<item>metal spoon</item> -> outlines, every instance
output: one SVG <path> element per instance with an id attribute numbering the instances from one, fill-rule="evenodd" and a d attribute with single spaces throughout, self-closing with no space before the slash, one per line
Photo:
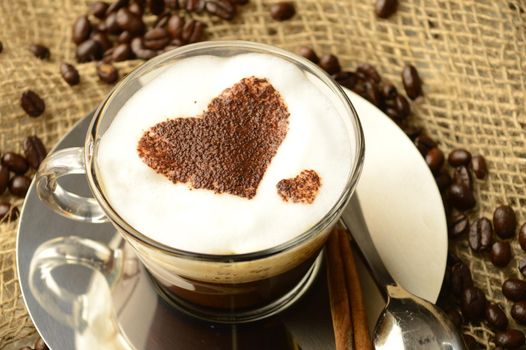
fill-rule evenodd
<path id="1" fill-rule="evenodd" d="M 437 349 L 450 350 L 465 349 L 464 342 L 447 316 L 433 304 L 408 292 L 395 282 L 383 263 L 372 241 L 371 236 L 364 218 L 357 194 L 355 193 L 343 213 L 341 219 L 350 231 L 365 259 L 377 284 L 386 295 L 387 303 L 377 321 L 374 332 L 374 344 L 376 349 L 416 349 L 428 350 Z"/>

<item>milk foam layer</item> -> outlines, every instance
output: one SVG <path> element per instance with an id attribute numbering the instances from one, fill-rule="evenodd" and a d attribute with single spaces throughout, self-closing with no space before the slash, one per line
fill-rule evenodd
<path id="1" fill-rule="evenodd" d="M 327 91 L 315 77 L 308 76 L 294 65 L 282 59 L 268 55 L 251 53 L 225 58 L 202 56 L 183 59 L 159 71 L 154 79 L 144 84 L 121 108 L 110 126 L 101 138 L 97 158 L 98 171 L 106 197 L 118 214 L 134 228 L 150 238 L 174 248 L 201 253 L 228 254 L 248 253 L 279 245 L 303 233 L 317 223 L 336 203 L 345 187 L 354 157 L 354 152 L 348 124 L 340 115 L 332 100 L 326 95 Z M 156 124 L 169 119 L 199 116 L 213 98 L 242 79 L 251 76 L 266 78 L 281 95 L 290 111 L 288 132 L 267 169 L 253 198 L 249 199 L 229 194 L 217 194 L 209 190 L 191 189 L 185 184 L 175 184 L 146 165 L 137 154 L 137 144 L 144 132 Z M 320 190 L 312 204 L 285 202 L 277 192 L 276 185 L 280 180 L 294 177 L 306 169 L 315 170 L 321 180 Z"/>

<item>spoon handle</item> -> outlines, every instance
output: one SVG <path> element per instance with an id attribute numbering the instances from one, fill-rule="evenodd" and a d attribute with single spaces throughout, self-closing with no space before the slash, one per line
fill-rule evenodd
<path id="1" fill-rule="evenodd" d="M 357 193 L 355 192 L 351 197 L 349 203 L 342 213 L 341 219 L 346 227 L 349 229 L 354 240 L 357 244 L 368 265 L 377 284 L 381 287 L 383 292 L 388 285 L 395 285 L 396 283 L 386 268 L 373 243 L 370 232 L 365 221 Z"/>

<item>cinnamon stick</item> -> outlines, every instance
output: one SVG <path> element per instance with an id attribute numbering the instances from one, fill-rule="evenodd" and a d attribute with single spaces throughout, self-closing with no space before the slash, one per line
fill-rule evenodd
<path id="1" fill-rule="evenodd" d="M 356 268 L 354 256 L 350 244 L 349 236 L 345 229 L 337 229 L 339 246 L 342 259 L 344 264 L 346 287 L 348 294 L 352 322 L 354 349 L 365 350 L 372 350 L 373 346 L 368 327 L 367 316 L 365 308 L 362 288 L 358 273 Z"/>
<path id="2" fill-rule="evenodd" d="M 334 230 L 330 235 L 327 244 L 327 271 L 329 291 L 330 306 L 335 340 L 336 350 L 347 350 L 353 348 L 352 324 L 348 294 L 345 279 L 345 270 L 343 260 L 340 253 L 339 244 L 338 233 Z"/>

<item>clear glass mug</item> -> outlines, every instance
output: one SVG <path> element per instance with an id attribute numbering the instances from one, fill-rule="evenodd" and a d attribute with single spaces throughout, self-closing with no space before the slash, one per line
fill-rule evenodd
<path id="1" fill-rule="evenodd" d="M 321 251 L 331 229 L 338 220 L 357 184 L 363 162 L 364 150 L 363 134 L 359 120 L 351 103 L 341 87 L 319 68 L 308 60 L 272 46 L 256 43 L 236 41 L 218 41 L 189 45 L 161 55 L 145 63 L 122 80 L 110 93 L 95 112 L 83 147 L 70 148 L 52 153 L 42 164 L 36 176 L 36 186 L 39 197 L 57 212 L 71 219 L 94 223 L 111 222 L 131 246 L 152 277 L 153 282 L 162 296 L 177 308 L 199 318 L 221 322 L 247 322 L 270 316 L 289 306 L 303 294 L 315 277 L 321 261 Z M 345 187 L 336 203 L 314 226 L 289 241 L 268 249 L 244 254 L 226 255 L 205 254 L 181 250 L 161 244 L 138 232 L 119 216 L 108 201 L 100 181 L 97 166 L 97 156 L 99 141 L 124 103 L 147 82 L 155 78 L 160 69 L 181 59 L 193 56 L 210 55 L 225 57 L 250 52 L 263 53 L 279 57 L 292 63 L 314 79 L 321 90 L 330 98 L 348 130 L 352 145 L 354 157 Z M 58 178 L 69 174 L 85 174 L 94 198 L 86 198 L 64 190 L 57 182 Z"/>

